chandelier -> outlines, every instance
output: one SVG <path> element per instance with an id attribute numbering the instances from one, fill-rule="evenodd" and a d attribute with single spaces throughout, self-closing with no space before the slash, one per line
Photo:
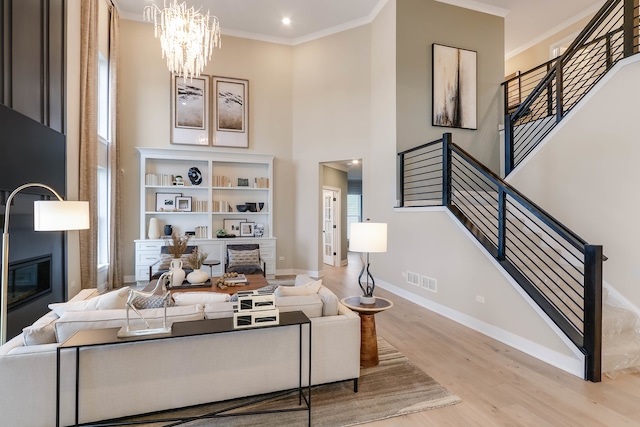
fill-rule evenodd
<path id="1" fill-rule="evenodd" d="M 163 58 L 166 58 L 168 68 L 172 72 L 184 78 L 198 77 L 201 73 L 212 55 L 214 47 L 221 46 L 219 21 L 216 16 L 210 16 L 208 11 L 204 14 L 192 7 L 187 7 L 185 2 L 178 4 L 178 0 L 172 0 L 168 8 L 165 0 L 163 10 L 154 4 L 144 7 L 143 17 L 145 21 L 154 23 L 154 36 L 160 39 Z"/>

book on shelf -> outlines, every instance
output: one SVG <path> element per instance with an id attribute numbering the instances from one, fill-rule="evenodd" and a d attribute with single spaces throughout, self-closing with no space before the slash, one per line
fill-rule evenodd
<path id="1" fill-rule="evenodd" d="M 231 181 L 229 177 L 225 176 L 222 176 L 216 175 L 214 176 L 213 177 L 213 187 L 230 187 L 231 185 Z"/>
<path id="2" fill-rule="evenodd" d="M 145 184 L 153 186 L 169 186 L 173 185 L 174 179 L 174 175 L 170 174 L 161 174 L 147 173 L 145 176 Z"/>
<path id="3" fill-rule="evenodd" d="M 254 187 L 257 188 L 269 188 L 269 178 L 262 177 L 258 177 L 254 179 Z"/>

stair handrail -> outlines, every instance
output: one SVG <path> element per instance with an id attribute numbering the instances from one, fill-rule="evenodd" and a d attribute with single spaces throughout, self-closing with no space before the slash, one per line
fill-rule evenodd
<path id="1" fill-rule="evenodd" d="M 578 47 L 583 45 L 583 41 L 596 31 L 598 26 L 602 21 L 611 11 L 614 6 L 621 1 L 629 1 L 627 0 L 607 0 L 607 1 L 574 40 L 562 55 L 555 59 L 556 63 L 551 67 L 546 76 L 542 78 L 540 82 L 515 112 L 511 114 L 512 122 L 522 117 L 535 98 L 543 92 L 549 84 L 551 79 L 555 76 L 558 70 L 567 59 L 572 56 L 578 51 Z"/>
<path id="2" fill-rule="evenodd" d="M 638 53 L 638 7 L 635 0 L 607 0 L 567 49 L 556 61 L 546 74 L 518 107 L 510 115 L 508 102 L 505 103 L 505 174 L 508 175 L 542 140 L 563 118 L 566 112 L 573 107 L 618 60 Z M 563 87 L 564 69 L 565 65 L 576 66 L 571 62 L 589 46 L 602 40 L 607 39 L 604 71 L 590 75 L 586 85 L 580 86 L 581 82 L 576 81 L 572 86 Z M 531 128 L 521 129 L 522 142 L 516 138 L 515 126 L 519 121 L 525 120 L 519 124 L 533 123 L 540 118 L 554 116 L 554 121 L 543 120 Z M 602 53 L 593 56 L 593 63 L 585 63 L 581 66 L 585 68 L 602 60 Z M 546 105 L 546 115 L 542 115 L 542 110 L 535 110 L 534 105 Z M 603 35 L 591 41 L 587 40 L 599 31 L 603 31 Z M 508 84 L 503 84 L 505 91 L 504 99 L 508 101 Z M 526 117 L 533 111 L 532 120 L 526 121 Z M 617 33 L 622 33 L 622 37 L 612 37 Z M 609 24 L 618 26 L 606 28 Z M 588 70 L 595 71 L 597 66 Z M 515 152 L 520 151 L 516 159 Z M 618 25 L 620 17 L 623 21 Z M 606 22 L 605 28 L 600 27 Z M 540 115 L 534 114 L 540 111 Z"/>
<path id="3" fill-rule="evenodd" d="M 451 133 L 445 133 L 442 138 L 398 153 L 400 178 L 400 207 L 405 207 L 405 191 L 414 191 L 414 186 L 441 186 L 440 205 L 447 208 L 469 231 L 514 280 L 549 317 L 567 337 L 585 356 L 585 379 L 596 382 L 601 380 L 602 276 L 602 262 L 607 259 L 602 252 L 602 246 L 590 244 L 480 162 L 465 150 L 453 142 Z M 542 289 L 535 268 L 540 268 L 532 258 L 532 266 L 519 266 L 521 251 L 519 243 L 524 243 L 524 249 L 533 247 L 525 241 L 513 241 L 514 225 L 507 215 L 513 207 L 521 212 L 541 230 L 558 243 L 559 247 L 572 251 L 582 270 L 576 269 L 570 283 L 559 276 L 555 288 Z M 440 172 L 441 183 L 423 170 L 424 157 L 434 160 L 434 150 L 441 151 L 439 168 L 430 163 L 429 171 L 436 170 Z M 574 306 L 560 304 L 545 295 L 550 291 L 573 298 Z M 485 213 L 490 211 L 489 221 L 485 222 L 482 209 L 472 205 L 477 202 L 497 202 L 497 207 L 485 208 Z M 561 255 L 561 260 L 548 264 L 544 259 L 540 259 L 546 267 L 564 270 L 560 262 L 569 260 Z M 561 287 L 563 282 L 581 285 L 581 289 L 573 289 L 574 295 Z M 405 182 L 405 172 L 411 179 Z M 547 274 L 545 279 L 554 279 Z"/>

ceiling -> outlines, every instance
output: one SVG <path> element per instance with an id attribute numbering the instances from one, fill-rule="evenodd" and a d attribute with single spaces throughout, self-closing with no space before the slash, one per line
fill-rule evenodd
<path id="1" fill-rule="evenodd" d="M 187 0 L 187 4 L 209 10 L 219 18 L 223 34 L 293 45 L 368 23 L 376 16 L 387 0 Z M 510 57 L 563 28 L 598 10 L 606 0 L 435 0 L 440 2 L 493 14 L 505 18 L 505 57 Z M 164 0 L 114 0 L 117 5 L 123 19 L 142 20 L 142 10 L 146 5 L 155 4 L 162 6 Z M 292 22 L 288 27 L 280 22 L 283 17 L 289 17 Z"/>

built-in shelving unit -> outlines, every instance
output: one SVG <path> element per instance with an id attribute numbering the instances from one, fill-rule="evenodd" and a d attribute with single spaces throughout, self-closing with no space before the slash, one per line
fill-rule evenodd
<path id="1" fill-rule="evenodd" d="M 201 246 L 202 250 L 209 253 L 209 258 L 223 261 L 227 243 L 260 243 L 261 255 L 267 264 L 267 275 L 275 275 L 275 238 L 273 234 L 273 164 L 274 156 L 236 153 L 222 153 L 195 147 L 191 149 L 166 149 L 138 148 L 140 159 L 140 238 L 136 242 L 136 280 L 146 280 L 148 276 L 148 265 L 156 259 L 160 248 L 165 242 L 165 238 L 149 239 L 149 224 L 151 217 L 156 219 L 162 234 L 165 225 L 171 225 L 174 232 L 182 235 L 186 233 L 198 233 L 192 239 L 192 244 Z M 241 236 L 237 227 L 240 222 L 253 223 L 248 236 Z M 220 228 L 236 234 L 236 238 L 217 238 L 216 233 Z M 189 170 L 196 170 L 202 182 L 194 183 L 189 179 Z M 237 205 L 255 204 L 255 209 L 239 212 Z M 213 273 L 222 273 L 223 265 L 215 267 Z M 182 177 L 182 186 L 177 179 L 178 175 Z"/>

